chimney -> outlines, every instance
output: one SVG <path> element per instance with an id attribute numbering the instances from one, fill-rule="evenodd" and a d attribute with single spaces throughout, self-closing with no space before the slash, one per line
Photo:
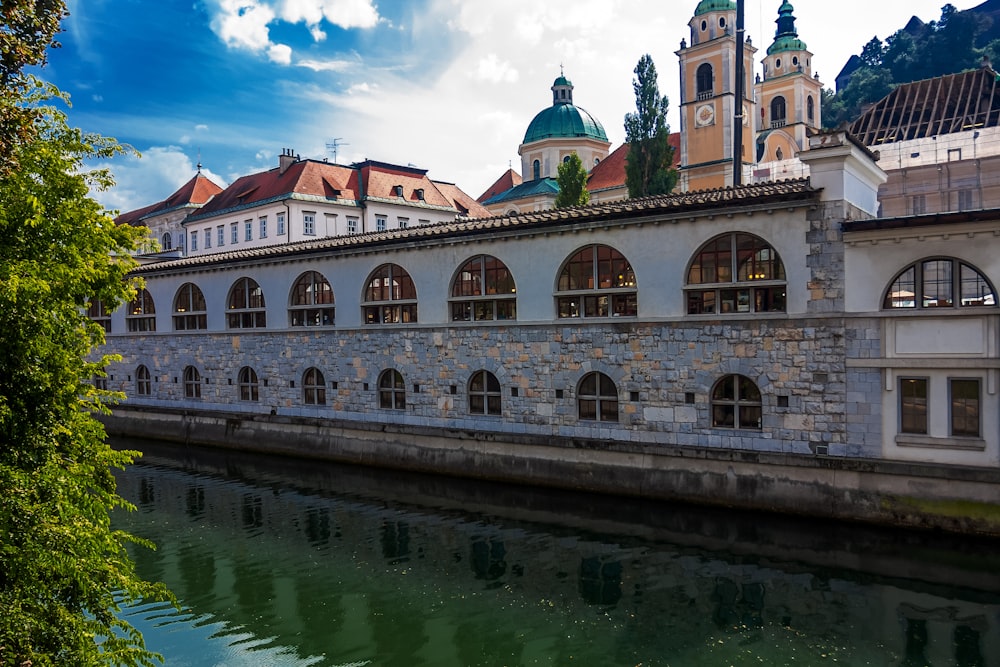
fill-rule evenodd
<path id="1" fill-rule="evenodd" d="M 289 167 L 299 159 L 297 155 L 295 155 L 294 150 L 290 148 L 284 148 L 279 158 L 279 175 L 284 173 Z"/>

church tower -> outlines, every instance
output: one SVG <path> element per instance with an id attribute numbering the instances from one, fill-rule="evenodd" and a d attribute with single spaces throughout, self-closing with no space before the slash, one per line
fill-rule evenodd
<path id="1" fill-rule="evenodd" d="M 777 29 L 774 41 L 768 49 L 763 64 L 763 81 L 758 77 L 755 86 L 756 99 L 760 101 L 760 123 L 757 136 L 756 161 L 763 163 L 791 159 L 801 151 L 808 149 L 808 133 L 821 127 L 821 95 L 822 85 L 817 75 L 813 75 L 811 67 L 812 54 L 798 37 L 792 3 L 785 0 L 778 10 Z"/>
<path id="2" fill-rule="evenodd" d="M 732 0 L 700 0 L 690 24 L 690 46 L 684 40 L 676 53 L 679 58 L 681 90 L 680 110 L 681 122 L 680 190 L 690 191 L 732 185 L 734 162 L 734 124 L 742 106 L 743 140 L 741 155 L 736 156 L 737 169 L 754 161 L 754 140 L 756 104 L 750 94 L 755 48 L 746 40 L 743 53 L 745 77 L 744 99 L 738 102 L 735 95 L 736 49 L 736 2 Z"/>

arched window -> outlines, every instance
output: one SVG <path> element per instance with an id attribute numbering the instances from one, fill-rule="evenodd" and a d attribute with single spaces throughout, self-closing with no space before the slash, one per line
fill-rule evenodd
<path id="1" fill-rule="evenodd" d="M 704 63 L 698 67 L 696 74 L 696 89 L 697 99 L 707 99 L 712 97 L 714 84 L 713 78 L 713 69 L 710 63 Z"/>
<path id="2" fill-rule="evenodd" d="M 184 370 L 183 374 L 184 394 L 186 398 L 201 398 L 201 377 L 198 369 L 192 366 L 188 366 Z"/>
<path id="3" fill-rule="evenodd" d="M 379 407 L 384 409 L 403 410 L 406 406 L 406 397 L 404 380 L 402 374 L 395 370 L 384 370 L 379 377 L 378 383 L 379 401 Z"/>
<path id="4" fill-rule="evenodd" d="M 717 382 L 712 391 L 712 427 L 717 428 L 734 428 L 760 430 L 762 419 L 762 405 L 760 391 L 752 380 L 741 375 L 727 375 Z"/>
<path id="5" fill-rule="evenodd" d="M 616 249 L 603 245 L 591 245 L 582 249 L 569 258 L 563 265 L 558 282 L 556 298 L 558 318 L 637 316 L 637 287 L 634 272 L 628 260 Z"/>
<path id="6" fill-rule="evenodd" d="M 807 96 L 807 118 L 810 123 L 815 123 L 815 104 L 813 96 Z"/>
<path id="7" fill-rule="evenodd" d="M 325 380 L 321 371 L 315 368 L 309 368 L 304 373 L 302 379 L 303 393 L 304 403 L 308 405 L 326 405 L 326 399 Z"/>
<path id="8" fill-rule="evenodd" d="M 231 288 L 227 302 L 227 327 L 232 328 L 261 328 L 266 327 L 266 319 L 265 302 L 262 290 L 256 281 L 245 277 L 237 280 Z"/>
<path id="9" fill-rule="evenodd" d="M 564 165 L 565 164 L 569 163 L 570 159 L 571 159 L 569 155 L 565 156 L 564 157 L 562 161 Z"/>
<path id="10" fill-rule="evenodd" d="M 142 396 L 151 396 L 151 377 L 149 369 L 144 365 L 139 365 L 136 371 L 136 387 L 137 395 Z"/>
<path id="11" fill-rule="evenodd" d="M 401 267 L 395 264 L 383 264 L 370 275 L 365 290 L 362 321 L 366 324 L 405 324 L 417 322 L 417 306 L 415 286 L 409 274 Z"/>
<path id="12" fill-rule="evenodd" d="M 978 269 L 957 259 L 945 258 L 929 258 L 911 265 L 898 274 L 886 292 L 883 301 L 883 309 L 920 309 L 985 306 L 996 307 L 998 303 L 996 291 L 989 281 Z"/>
<path id="13" fill-rule="evenodd" d="M 770 107 L 771 115 L 771 126 L 772 128 L 784 126 L 786 123 L 786 102 L 784 97 L 780 96 L 777 96 L 772 99 Z"/>
<path id="14" fill-rule="evenodd" d="M 619 421 L 618 394 L 617 388 L 611 378 L 601 372 L 593 372 L 584 376 L 580 382 L 577 391 L 578 413 L 579 419 L 596 421 L 615 422 Z"/>
<path id="15" fill-rule="evenodd" d="M 753 235 L 742 233 L 728 233 L 715 238 L 702 247 L 691 262 L 686 289 L 688 314 L 771 312 L 786 312 L 786 279 L 783 265 L 777 253 L 768 243 Z"/>
<path id="16" fill-rule="evenodd" d="M 243 367 L 238 373 L 239 399 L 242 401 L 259 401 L 259 386 L 258 377 L 255 371 L 249 367 Z"/>
<path id="17" fill-rule="evenodd" d="M 172 250 L 172 237 L 169 232 L 165 232 L 161 239 L 161 250 L 166 251 Z"/>
<path id="18" fill-rule="evenodd" d="M 538 180 L 541 178 L 540 169 L 540 161 L 537 159 L 533 161 L 532 166 L 533 180 Z"/>
<path id="19" fill-rule="evenodd" d="M 111 332 L 111 316 L 100 299 L 90 299 L 87 309 L 87 317 L 102 328 L 106 334 Z"/>
<path id="20" fill-rule="evenodd" d="M 513 279 L 505 264 L 495 257 L 487 255 L 479 255 L 466 262 L 457 273 L 452 284 L 451 303 L 452 321 L 516 320 L 516 287 Z"/>
<path id="21" fill-rule="evenodd" d="M 487 415 L 501 415 L 501 388 L 499 382 L 493 373 L 484 370 L 474 373 L 470 379 L 468 389 L 469 410 L 470 414 Z"/>
<path id="22" fill-rule="evenodd" d="M 334 294 L 330 284 L 323 275 L 315 271 L 309 271 L 304 273 L 297 279 L 292 288 L 289 316 L 291 326 L 332 326 L 335 322 Z"/>
<path id="23" fill-rule="evenodd" d="M 143 288 L 138 290 L 135 298 L 130 302 L 126 315 L 127 328 L 129 332 L 154 332 L 156 328 L 155 308 L 153 300 L 147 289 Z"/>
<path id="24" fill-rule="evenodd" d="M 173 318 L 175 330 L 202 330 L 207 328 L 207 322 L 206 303 L 202 291 L 192 283 L 185 283 L 178 291 L 174 300 L 174 314 Z"/>

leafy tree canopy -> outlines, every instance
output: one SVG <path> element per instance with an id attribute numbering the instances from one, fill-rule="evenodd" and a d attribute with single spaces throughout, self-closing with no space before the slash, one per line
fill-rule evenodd
<path id="1" fill-rule="evenodd" d="M 579 156 L 574 152 L 565 159 L 558 167 L 557 180 L 559 191 L 554 204 L 554 208 L 563 208 L 588 205 L 591 197 L 586 186 L 588 174 Z"/>
<path id="2" fill-rule="evenodd" d="M 651 57 L 647 54 L 640 58 L 634 72 L 636 76 L 633 83 L 636 100 L 636 112 L 625 115 L 626 142 L 630 144 L 626 163 L 626 184 L 631 198 L 652 195 L 669 194 L 678 181 L 677 171 L 673 167 L 673 149 L 669 143 L 669 127 L 666 121 L 669 103 L 667 96 L 661 96 L 658 88 L 656 68 Z"/>

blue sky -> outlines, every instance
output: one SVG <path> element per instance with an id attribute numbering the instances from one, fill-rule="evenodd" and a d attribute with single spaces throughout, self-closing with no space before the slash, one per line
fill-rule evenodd
<path id="1" fill-rule="evenodd" d="M 96 197 L 107 207 L 124 211 L 161 200 L 194 175 L 199 158 L 205 172 L 223 187 L 239 176 L 275 167 L 281 150 L 290 147 L 303 157 L 334 159 L 326 145 L 339 138 L 337 161 L 344 164 L 367 158 L 428 168 L 432 178 L 456 183 L 475 198 L 512 164 L 519 169 L 517 148 L 532 117 L 551 102 L 549 87 L 562 66 L 575 85 L 575 102 L 600 119 L 615 147 L 624 139 L 623 116 L 634 108 L 631 73 L 639 57 L 650 52 L 658 68 L 661 92 L 671 98 L 672 126 L 677 127 L 678 69 L 675 54 L 698 0 L 180 0 L 68 0 L 69 16 L 41 76 L 71 95 L 70 123 L 134 146 L 143 156 L 111 163 L 119 186 Z M 834 5 L 818 0 L 793 0 L 799 33 L 814 54 L 814 69 L 829 88 L 844 62 L 875 34 L 884 39 L 915 14 L 926 21 L 938 19 L 944 0 L 841 0 Z M 747 0 L 746 30 L 762 52 L 773 38 L 779 0 Z M 952 3 L 963 10 L 979 3 L 966 1 Z"/>

